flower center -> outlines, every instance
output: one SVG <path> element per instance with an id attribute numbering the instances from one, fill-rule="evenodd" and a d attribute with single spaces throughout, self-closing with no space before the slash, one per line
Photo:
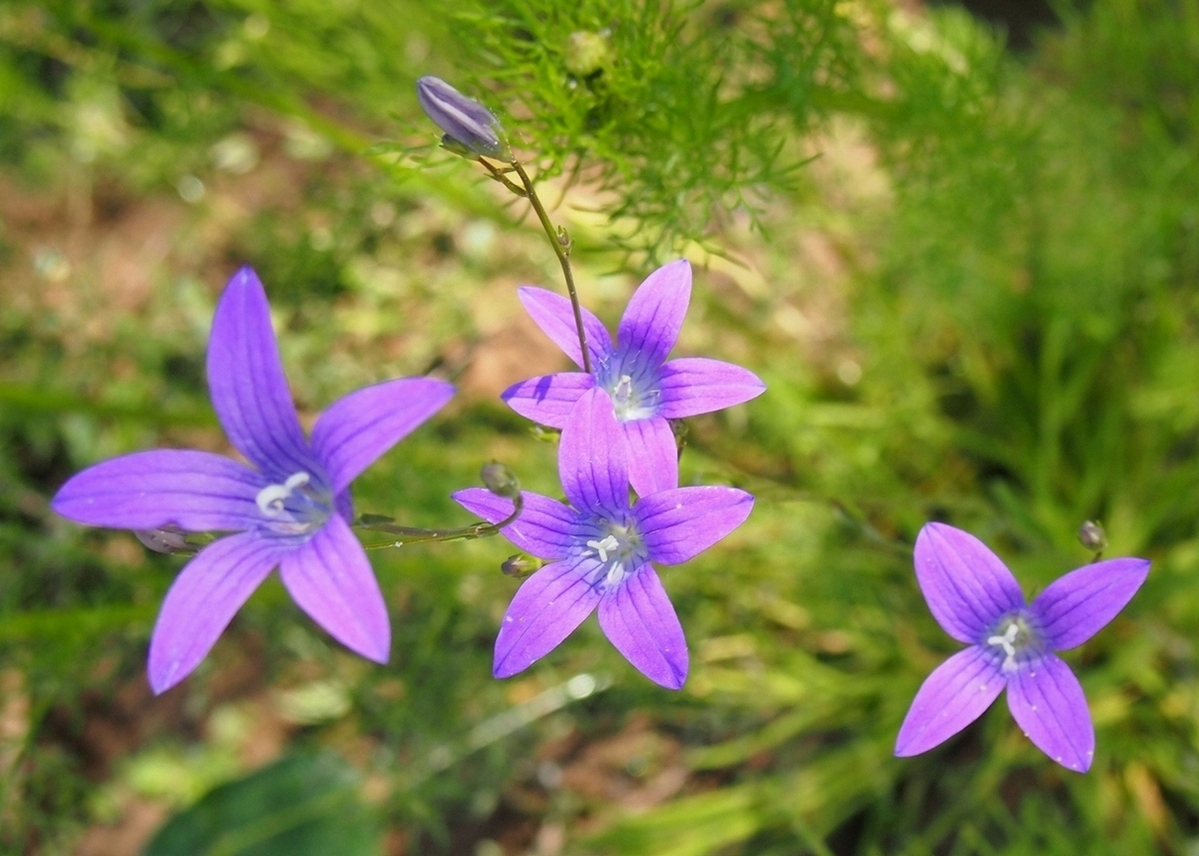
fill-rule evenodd
<path id="1" fill-rule="evenodd" d="M 633 523 L 621 523 L 605 520 L 600 522 L 598 536 L 587 540 L 584 555 L 592 555 L 599 559 L 599 566 L 593 573 L 591 583 L 608 590 L 621 583 L 645 558 L 644 541 Z"/>
<path id="2" fill-rule="evenodd" d="M 260 490 L 256 497 L 256 503 L 260 511 L 267 520 L 267 527 L 278 534 L 289 535 L 304 535 L 314 532 L 326 522 L 332 513 L 332 497 L 324 486 L 314 482 L 309 472 L 299 471 L 289 476 L 282 484 L 270 484 Z"/>
<path id="3" fill-rule="evenodd" d="M 1039 649 L 1041 645 L 1040 636 L 1029 621 L 1028 616 L 1021 612 L 1006 616 L 996 625 L 995 630 L 986 640 L 986 646 L 1000 648 L 1005 656 L 1001 667 L 1004 672 L 1015 672 L 1018 667 L 1017 657 L 1030 649 Z"/>
<path id="4" fill-rule="evenodd" d="M 607 391 L 612 399 L 618 420 L 625 422 L 649 418 L 657 413 L 661 394 L 657 386 L 656 372 L 638 364 L 630 357 L 618 357 L 611 363 L 600 367 L 597 376 L 598 384 Z"/>

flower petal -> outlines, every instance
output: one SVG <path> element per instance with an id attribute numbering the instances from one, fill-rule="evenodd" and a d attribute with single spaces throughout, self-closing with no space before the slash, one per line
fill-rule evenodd
<path id="1" fill-rule="evenodd" d="M 541 558 L 555 560 L 565 558 L 572 542 L 570 533 L 578 517 L 577 513 L 567 505 L 537 493 L 521 492 L 524 504 L 520 515 L 515 522 L 500 530 L 515 546 L 528 553 Z M 512 500 L 497 496 L 482 488 L 470 488 L 454 492 L 452 498 L 469 511 L 493 524 L 510 516 L 513 508 Z"/>
<path id="2" fill-rule="evenodd" d="M 738 489 L 720 486 L 694 486 L 665 491 L 641 498 L 634 506 L 633 512 L 650 560 L 669 565 L 685 562 L 719 541 L 746 520 L 753 507 L 753 495 Z"/>
<path id="3" fill-rule="evenodd" d="M 518 295 L 525 308 L 543 332 L 563 350 L 580 368 L 583 364 L 576 325 L 570 299 L 544 289 L 525 286 L 518 289 Z M 581 306 L 581 311 L 588 349 L 593 367 L 597 366 L 612 350 L 611 338 L 601 321 L 592 313 Z"/>
<path id="4" fill-rule="evenodd" d="M 688 307 L 691 290 L 691 267 L 685 258 L 660 267 L 648 276 L 632 295 L 620 322 L 617 334 L 617 343 L 622 354 L 637 355 L 637 359 L 651 365 L 661 365 L 676 342 Z"/>
<path id="5" fill-rule="evenodd" d="M 915 545 L 914 560 L 916 575 L 930 609 L 937 621 L 950 636 L 961 642 L 972 644 L 980 642 L 994 623 L 1005 613 L 1024 606 L 1024 598 L 1017 582 L 1003 562 L 979 540 L 969 533 L 941 523 L 927 523 L 920 532 Z"/>
<path id="6" fill-rule="evenodd" d="M 592 611 L 600 600 L 599 592 L 588 582 L 588 570 L 598 563 L 593 557 L 580 557 L 569 561 L 555 562 L 540 569 L 521 585 L 508 608 L 496 639 L 493 672 L 496 678 L 508 677 L 523 670 L 558 646 Z"/>
<path id="7" fill-rule="evenodd" d="M 283 552 L 279 543 L 247 531 L 221 539 L 200 551 L 182 570 L 166 594 L 151 637 L 148 664 L 149 681 L 154 692 L 160 694 L 184 679 L 208 653 L 239 609 L 278 563 Z"/>
<path id="8" fill-rule="evenodd" d="M 996 663 L 994 655 L 981 646 L 972 646 L 949 658 L 932 672 L 919 689 L 900 729 L 895 748 L 895 756 L 904 757 L 918 754 L 935 747 L 962 730 L 976 719 L 988 708 L 1003 689 L 1006 682 Z"/>
<path id="9" fill-rule="evenodd" d="M 1151 562 L 1137 558 L 1121 558 L 1094 563 L 1070 572 L 1049 585 L 1032 603 L 1032 611 L 1039 619 L 1045 642 L 1052 650 L 1065 650 L 1082 644 L 1118 614 L 1131 599 L 1147 577 Z"/>
<path id="10" fill-rule="evenodd" d="M 364 550 L 341 515 L 334 515 L 306 543 L 283 557 L 281 564 L 281 577 L 285 586 L 298 605 L 336 640 L 362 656 L 379 663 L 388 662 L 390 650 L 390 631 L 388 614 L 378 584 Z"/>
<path id="11" fill-rule="evenodd" d="M 685 637 L 675 611 L 652 565 L 645 563 L 599 602 L 598 620 L 606 636 L 631 664 L 654 682 L 669 689 L 680 689 L 687 677 L 689 660 Z"/>
<path id="12" fill-rule="evenodd" d="M 583 393 L 595 386 L 595 380 L 592 375 L 580 372 L 564 372 L 527 379 L 513 385 L 501 394 L 501 398 L 517 413 L 537 423 L 560 429 L 564 427 L 571 411 Z"/>
<path id="13" fill-rule="evenodd" d="M 678 449 L 673 431 L 668 421 L 660 416 L 652 416 L 645 419 L 635 420 L 622 423 L 623 430 L 628 450 L 629 478 L 633 488 L 639 496 L 646 496 L 663 491 L 677 488 L 679 480 Z"/>
<path id="14" fill-rule="evenodd" d="M 754 399 L 766 390 L 765 384 L 753 372 L 731 363 L 713 359 L 692 357 L 673 360 L 662 366 L 660 377 L 661 402 L 659 412 L 665 418 L 683 418 L 716 411 Z"/>
<path id="15" fill-rule="evenodd" d="M 308 449 L 284 373 L 270 318 L 269 305 L 262 285 L 253 270 L 244 266 L 232 277 L 217 305 L 208 347 L 207 372 L 213 406 L 232 444 L 273 481 L 282 482 L 292 473 L 315 470 L 315 460 Z"/>
<path id="16" fill-rule="evenodd" d="M 313 429 L 312 446 L 332 482 L 331 490 L 337 494 L 380 456 L 444 406 L 454 394 L 454 385 L 438 379 L 421 377 L 391 380 L 360 389 L 338 400 L 319 417 Z"/>
<path id="17" fill-rule="evenodd" d="M 1008 679 L 1008 705 L 1017 723 L 1034 744 L 1056 762 L 1076 772 L 1086 772 L 1093 761 L 1095 741 L 1093 725 L 1082 687 L 1068 665 L 1050 652 L 1038 663 L 1019 670 Z"/>
<path id="18" fill-rule="evenodd" d="M 611 512 L 628 508 L 629 485 L 624 434 L 616 419 L 612 401 L 603 389 L 593 388 L 581 396 L 562 432 L 559 448 L 559 474 L 564 493 L 573 506 L 579 510 Z"/>
<path id="19" fill-rule="evenodd" d="M 80 523 L 116 528 L 151 529 L 173 523 L 188 531 L 234 531 L 252 528 L 263 519 L 255 500 L 267 481 L 252 469 L 232 459 L 206 452 L 186 450 L 154 450 L 126 455 L 89 467 L 68 480 L 53 498 L 51 506 L 58 514 Z"/>

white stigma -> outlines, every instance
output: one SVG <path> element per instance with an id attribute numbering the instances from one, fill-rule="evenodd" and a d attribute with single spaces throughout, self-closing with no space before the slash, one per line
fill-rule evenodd
<path id="1" fill-rule="evenodd" d="M 289 476 L 283 484 L 270 484 L 259 491 L 256 497 L 256 502 L 261 512 L 268 517 L 277 517 L 285 511 L 284 502 L 296 489 L 305 485 L 311 480 L 308 472 L 300 471 Z"/>
<path id="2" fill-rule="evenodd" d="M 1001 668 L 1006 672 L 1015 671 L 1016 667 L 1014 643 L 1019 632 L 1019 626 L 1013 621 L 1007 627 L 1003 636 L 995 635 L 988 637 L 986 645 L 1002 647 L 1006 656 Z"/>
<path id="3" fill-rule="evenodd" d="M 632 394 L 632 377 L 627 374 L 623 374 L 613 390 L 613 397 L 621 402 L 627 402 Z"/>
<path id="4" fill-rule="evenodd" d="M 608 562 L 608 552 L 619 549 L 620 544 L 613 534 L 609 534 L 601 540 L 590 540 L 586 542 L 587 546 L 593 548 L 597 553 L 601 562 Z"/>

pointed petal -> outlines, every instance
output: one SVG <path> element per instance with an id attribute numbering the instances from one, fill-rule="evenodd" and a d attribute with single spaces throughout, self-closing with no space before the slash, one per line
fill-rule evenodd
<path id="1" fill-rule="evenodd" d="M 661 416 L 652 416 L 647 418 L 621 423 L 628 450 L 629 479 L 635 492 L 642 497 L 678 487 L 679 476 L 677 444 L 669 422 Z"/>
<path id="2" fill-rule="evenodd" d="M 956 640 L 970 644 L 978 643 L 994 623 L 1005 613 L 1024 606 L 1024 598 L 1017 582 L 1003 562 L 978 539 L 966 532 L 941 523 L 927 523 L 919 533 L 914 552 L 915 569 L 919 584 L 933 615 L 945 631 Z"/>
<path id="3" fill-rule="evenodd" d="M 185 450 L 157 450 L 126 455 L 89 467 L 67 481 L 52 500 L 52 509 L 66 518 L 89 525 L 134 529 L 153 529 L 172 523 L 188 531 L 234 531 L 252 528 L 263 519 L 256 504 L 256 495 L 267 483 L 261 475 L 235 460 L 205 452 Z"/>
<path id="4" fill-rule="evenodd" d="M 683 418 L 716 411 L 753 399 L 765 391 L 765 385 L 753 372 L 731 363 L 705 358 L 680 358 L 667 363 L 662 367 L 660 378 L 661 401 L 659 413 L 666 418 Z"/>
<path id="5" fill-rule="evenodd" d="M 207 372 L 213 406 L 232 444 L 250 461 L 274 481 L 281 482 L 294 472 L 314 470 L 314 462 L 300 425 L 286 380 L 270 319 L 269 305 L 261 282 L 249 267 L 243 267 L 231 279 L 217 305 L 208 347 Z"/>
<path id="6" fill-rule="evenodd" d="M 511 386 L 501 394 L 501 398 L 517 413 L 537 423 L 560 429 L 564 427 L 571 411 L 583 393 L 595 386 L 595 381 L 592 375 L 580 372 L 564 372 L 527 379 Z"/>
<path id="7" fill-rule="evenodd" d="M 501 530 L 502 534 L 521 550 L 540 558 L 556 560 L 565 558 L 572 543 L 571 531 L 579 515 L 567 505 L 536 493 L 522 492 L 523 509 L 516 521 Z M 497 496 L 482 488 L 469 488 L 453 493 L 452 498 L 469 511 L 493 524 L 510 516 L 513 508 L 512 500 Z"/>
<path id="8" fill-rule="evenodd" d="M 1054 761 L 1076 772 L 1086 772 L 1092 764 L 1095 744 L 1094 730 L 1082 687 L 1068 665 L 1050 652 L 1039 663 L 1026 666 L 1011 676 L 1008 683 L 1008 705 L 1017 723 L 1032 742 Z"/>
<path id="9" fill-rule="evenodd" d="M 719 541 L 746 520 L 753 507 L 754 497 L 743 490 L 720 486 L 696 486 L 673 489 L 642 498 L 635 504 L 633 512 L 650 560 L 669 565 L 685 562 Z"/>
<path id="10" fill-rule="evenodd" d="M 559 474 L 564 493 L 572 505 L 580 511 L 612 511 L 628 509 L 629 484 L 624 434 L 616 419 L 611 399 L 602 389 L 594 388 L 581 396 L 562 432 L 559 449 Z"/>
<path id="11" fill-rule="evenodd" d="M 988 708 L 1003 689 L 1006 682 L 997 665 L 993 654 L 980 646 L 973 646 L 952 656 L 931 673 L 919 689 L 900 729 L 895 748 L 895 756 L 904 757 L 916 755 L 935 747 L 962 730 L 976 719 Z"/>
<path id="12" fill-rule="evenodd" d="M 1049 585 L 1033 602 L 1032 611 L 1039 618 L 1045 643 L 1053 650 L 1065 650 L 1082 644 L 1118 614 L 1131 599 L 1147 577 L 1151 562 L 1137 558 L 1121 558 L 1094 563 L 1070 572 Z"/>
<path id="13" fill-rule="evenodd" d="M 333 515 L 309 541 L 283 557 L 281 564 L 281 577 L 285 586 L 298 605 L 335 639 L 361 656 L 379 663 L 387 663 L 390 651 L 390 631 L 388 614 L 377 582 L 365 552 L 345 520 L 339 515 Z"/>
<path id="14" fill-rule="evenodd" d="M 182 570 L 166 594 L 151 637 L 148 665 L 149 680 L 154 693 L 160 694 L 184 679 L 208 653 L 239 609 L 278 563 L 283 552 L 278 543 L 247 531 L 221 539 L 200 551 Z"/>
<path id="15" fill-rule="evenodd" d="M 588 580 L 588 572 L 598 564 L 592 556 L 549 564 L 535 573 L 521 585 L 508 608 L 496 640 L 493 673 L 496 678 L 508 677 L 521 671 L 557 647 L 594 609 L 601 596 Z"/>
<path id="16" fill-rule="evenodd" d="M 421 377 L 391 380 L 360 389 L 338 400 L 319 417 L 313 429 L 312 446 L 331 480 L 334 494 L 341 491 L 380 456 L 444 406 L 454 394 L 454 385 L 438 379 Z"/>
<path id="17" fill-rule="evenodd" d="M 687 676 L 689 660 L 685 637 L 675 611 L 652 566 L 646 562 L 599 602 L 598 619 L 606 636 L 631 664 L 654 682 L 669 689 L 680 690 Z"/>
<path id="18" fill-rule="evenodd" d="M 620 352 L 625 355 L 637 354 L 639 360 L 651 365 L 661 365 L 676 342 L 688 307 L 691 290 L 691 269 L 688 260 L 682 259 L 660 267 L 648 276 L 632 295 L 620 322 L 617 335 L 617 341 Z"/>
<path id="19" fill-rule="evenodd" d="M 583 364 L 573 309 L 569 299 L 544 289 L 525 286 L 518 289 L 518 296 L 526 310 L 545 334 L 553 341 L 581 368 Z M 597 366 L 612 350 L 611 338 L 603 324 L 593 313 L 581 307 L 584 329 L 593 367 Z"/>

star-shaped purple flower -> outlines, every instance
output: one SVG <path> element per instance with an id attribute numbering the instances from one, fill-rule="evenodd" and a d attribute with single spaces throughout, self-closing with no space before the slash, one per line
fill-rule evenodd
<path id="1" fill-rule="evenodd" d="M 1028 605 L 1015 578 L 999 558 L 974 536 L 945 524 L 929 523 L 920 531 L 915 548 L 915 570 L 921 588 L 936 620 L 951 637 L 971 646 L 953 656 L 931 673 L 919 690 L 900 729 L 895 750 L 896 756 L 912 756 L 937 746 L 978 718 L 1006 686 L 1010 711 L 1025 734 L 1054 761 L 1078 773 L 1088 770 L 1093 760 L 1094 732 L 1083 690 L 1073 672 L 1054 652 L 1079 646 L 1104 626 L 1129 602 L 1146 578 L 1151 563 L 1139 558 L 1112 559 L 1084 566 L 1056 580 Z"/>
<path id="2" fill-rule="evenodd" d="M 686 643 L 680 623 L 651 563 L 676 564 L 687 561 L 727 535 L 749 516 L 754 498 L 742 490 L 718 486 L 684 487 L 646 494 L 630 507 L 627 460 L 611 401 L 600 389 L 584 391 L 563 429 L 559 454 L 560 480 L 570 506 L 538 494 L 525 492 L 522 516 L 501 531 L 521 550 L 551 561 L 521 585 L 508 608 L 496 641 L 493 672 L 498 679 L 516 674 L 555 648 L 595 609 L 606 637 L 633 665 L 657 684 L 673 689 L 681 688 L 689 669 Z M 499 522 L 512 512 L 512 500 L 498 498 L 480 487 L 458 491 L 453 499 L 488 521 Z"/>
<path id="3" fill-rule="evenodd" d="M 391 645 L 388 613 L 364 550 L 352 532 L 349 483 L 383 453 L 442 407 L 454 393 L 451 384 L 431 378 L 397 379 L 361 389 L 337 401 L 316 420 L 310 440 L 305 437 L 285 378 L 263 288 L 255 273 L 246 266 L 232 277 L 217 306 L 208 348 L 207 372 L 213 406 L 230 440 L 251 465 L 204 451 L 162 450 L 135 453 L 100 463 L 72 477 L 55 496 L 51 507 L 64 517 L 89 525 L 145 530 L 176 526 L 186 531 L 235 532 L 203 548 L 182 570 L 166 595 L 151 638 L 148 671 L 152 689 L 159 694 L 186 677 L 209 651 L 237 611 L 276 566 L 296 603 L 342 644 L 369 659 L 386 663 Z"/>
<path id="4" fill-rule="evenodd" d="M 677 339 L 688 307 L 691 289 L 691 269 L 687 260 L 679 260 L 657 269 L 636 289 L 619 324 L 615 345 L 602 323 L 591 313 L 583 309 L 584 328 L 593 372 L 565 372 L 528 379 L 510 387 L 501 396 L 517 413 L 546 426 L 564 428 L 574 404 L 586 390 L 599 386 L 611 396 L 627 449 L 631 484 L 641 497 L 678 486 L 677 449 L 669 420 L 711 412 L 750 400 L 765 391 L 765 384 L 752 372 L 732 364 L 710 358 L 683 358 L 665 361 Z M 580 367 L 584 366 L 570 300 L 540 288 L 522 287 L 518 296 L 536 323 Z"/>

